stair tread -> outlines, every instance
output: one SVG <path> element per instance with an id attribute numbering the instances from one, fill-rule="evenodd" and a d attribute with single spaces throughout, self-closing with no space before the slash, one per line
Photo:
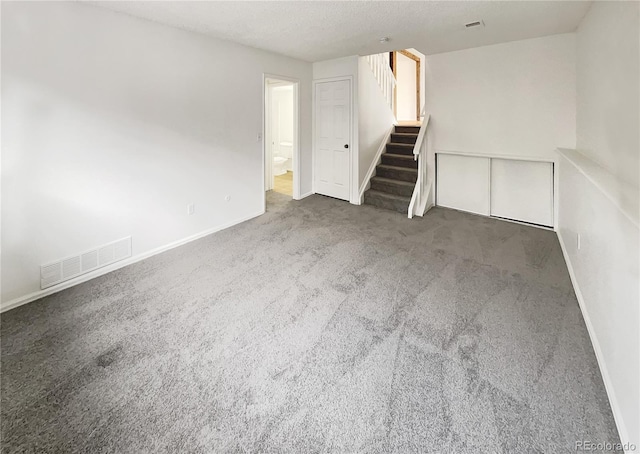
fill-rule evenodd
<path id="1" fill-rule="evenodd" d="M 393 132 L 392 135 L 404 136 L 409 137 L 416 137 L 420 134 L 416 133 L 405 133 Z"/>
<path id="2" fill-rule="evenodd" d="M 401 143 L 389 142 L 388 145 L 397 146 L 413 149 L 415 146 L 415 144 Z"/>
<path id="3" fill-rule="evenodd" d="M 388 183 L 395 184 L 403 186 L 411 187 L 411 188 L 415 187 L 415 183 L 399 180 L 383 177 L 378 176 L 374 176 L 370 179 L 373 180 L 378 181 L 382 183 Z"/>
<path id="4" fill-rule="evenodd" d="M 389 193 L 371 189 L 370 189 L 366 192 L 370 194 L 368 195 L 376 196 L 381 198 L 385 198 L 391 200 L 395 200 L 405 202 L 410 202 L 411 198 L 411 197 L 407 196 L 403 196 Z"/>
<path id="5" fill-rule="evenodd" d="M 403 154 L 397 154 L 390 152 L 386 152 L 382 154 L 390 157 L 395 158 L 407 160 L 414 161 L 414 158 L 413 154 L 409 155 Z"/>
<path id="6" fill-rule="evenodd" d="M 380 164 L 376 167 L 381 168 L 383 168 L 393 170 L 404 171 L 406 172 L 417 173 L 417 169 L 413 168 L 396 166 L 388 165 L 384 164 Z"/>

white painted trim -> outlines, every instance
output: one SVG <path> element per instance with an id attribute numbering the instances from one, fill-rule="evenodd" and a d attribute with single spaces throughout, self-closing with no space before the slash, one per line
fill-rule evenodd
<path id="1" fill-rule="evenodd" d="M 0 307 L 0 312 L 4 312 L 74 286 L 151 257 L 220 231 L 262 215 L 265 211 L 261 211 L 206 230 L 190 236 L 115 263 L 48 288 L 19 297 L 2 304 Z"/>
<path id="2" fill-rule="evenodd" d="M 262 113 L 262 122 L 261 120 L 262 128 L 262 141 L 261 148 L 262 156 L 261 189 L 263 193 L 262 202 L 262 211 L 266 213 L 266 162 L 267 158 L 266 141 L 265 136 L 267 128 L 266 124 L 267 120 L 266 112 L 267 106 L 267 77 L 266 73 L 263 73 L 261 91 L 262 95 L 261 99 Z"/>
<path id="3" fill-rule="evenodd" d="M 2 260 L 0 259 L 0 296 L 2 293 L 2 277 L 1 279 L 2 273 Z M 0 136 L 0 157 L 2 153 L 2 147 L 1 145 L 2 141 Z M 1 233 L 2 227 L 1 229 L 2 222 L 0 222 L 0 239 L 3 237 Z M 0 87 L 2 86 L 1 82 L 2 78 L 2 71 L 0 71 Z M 1 111 L 2 109 L 0 107 L 0 125 L 2 125 L 1 116 L 2 118 Z M 1 20 L 2 15 L 1 11 L 2 9 L 0 6 L 0 24 L 2 23 Z M 0 49 L 2 49 L 1 42 L 2 40 L 1 35 L 2 35 L 0 32 Z M 0 213 L 2 213 L 1 204 L 2 197 L 0 197 Z M 2 249 L 0 246 L 0 258 L 2 257 Z M 0 169 L 2 166 L 2 159 L 0 159 Z M 2 306 L 0 301 L 0 312 L 2 312 Z M 1 67 L 1 60 L 0 62 L 0 69 Z M 0 191 L 1 193 L 1 188 Z"/>
<path id="4" fill-rule="evenodd" d="M 292 166 L 294 170 L 293 181 L 293 193 L 292 195 L 293 199 L 300 200 L 301 184 L 301 157 L 300 110 L 300 83 L 299 81 L 293 84 L 294 108 L 294 123 L 293 144 L 294 148 L 292 156 Z"/>
<path id="5" fill-rule="evenodd" d="M 541 157 L 521 156 L 498 154 L 477 153 L 443 150 L 435 150 L 435 154 L 443 154 L 464 156 L 473 157 L 493 158 L 497 159 L 518 160 L 530 161 L 539 162 L 555 162 L 554 158 Z"/>
<path id="6" fill-rule="evenodd" d="M 557 232 L 558 238 L 561 248 L 568 270 L 571 282 L 592 344 L 604 384 L 621 441 L 624 444 L 629 441 L 628 433 L 623 418 L 615 393 L 613 384 L 610 377 L 599 342 L 587 311 L 583 296 L 581 292 L 564 242 L 561 233 Z"/>
<path id="7" fill-rule="evenodd" d="M 552 163 L 553 171 L 553 205 L 554 209 L 553 213 L 554 225 L 553 224 L 554 231 L 559 232 L 559 198 L 560 194 L 559 175 L 559 163 L 557 159 Z"/>
<path id="8" fill-rule="evenodd" d="M 264 131 L 262 135 L 264 154 L 264 177 L 265 181 L 264 190 L 268 191 L 273 189 L 273 165 L 269 165 L 273 158 L 273 151 L 271 146 L 272 122 L 268 113 L 272 111 L 272 98 L 273 94 L 271 88 L 265 78 L 264 93 Z"/>
<path id="9" fill-rule="evenodd" d="M 428 204 L 429 197 L 431 193 L 433 185 L 433 182 L 427 180 L 427 182 L 425 185 L 426 189 L 425 193 L 422 198 L 421 203 L 416 214 L 418 216 L 423 217 L 429 209 L 433 207 L 433 203 Z"/>
<path id="10" fill-rule="evenodd" d="M 311 130 L 312 134 L 311 147 L 312 154 L 311 159 L 312 161 L 311 178 L 312 179 L 311 184 L 312 189 L 311 192 L 316 193 L 317 188 L 316 181 L 316 140 L 316 116 L 315 112 L 316 108 L 316 85 L 315 81 L 312 81 L 312 110 L 311 114 L 312 120 L 312 126 Z"/>
<path id="11" fill-rule="evenodd" d="M 316 176 L 315 174 L 316 170 L 316 92 L 317 84 L 349 80 L 350 94 L 350 105 L 349 118 L 350 122 L 349 129 L 350 146 L 349 193 L 349 203 L 358 205 L 357 194 L 353 194 L 358 190 L 353 188 L 357 185 L 357 173 L 354 178 L 354 172 L 357 172 L 357 163 L 353 160 L 357 160 L 358 152 L 353 152 L 357 148 L 353 145 L 358 142 L 354 138 L 354 124 L 357 124 L 357 118 L 354 122 L 355 107 L 357 104 L 356 94 L 354 88 L 353 75 L 316 79 L 312 80 L 312 193 L 317 193 Z"/>
<path id="12" fill-rule="evenodd" d="M 266 211 L 266 188 L 267 143 L 266 139 L 267 129 L 267 117 L 266 113 L 267 105 L 267 79 L 274 79 L 292 83 L 293 87 L 294 117 L 294 131 L 292 159 L 293 173 L 293 191 L 292 198 L 297 200 L 301 199 L 300 192 L 301 183 L 300 174 L 301 163 L 300 155 L 301 151 L 300 116 L 300 101 L 300 80 L 294 77 L 278 75 L 269 73 L 263 73 L 262 88 L 262 153 L 263 157 L 262 162 L 262 189 L 264 193 L 263 207 L 263 211 Z"/>
<path id="13" fill-rule="evenodd" d="M 411 219 L 415 215 L 423 216 L 429 196 L 430 190 L 428 175 L 428 151 L 427 134 L 430 118 L 430 114 L 426 114 L 426 106 L 423 106 L 421 113 L 417 116 L 420 118 L 425 118 L 422 122 L 413 150 L 414 160 L 418 161 L 418 176 L 408 208 L 408 218 Z M 416 210 L 416 203 L 420 201 L 418 208 Z"/>
<path id="14" fill-rule="evenodd" d="M 621 181 L 613 174 L 596 162 L 576 150 L 559 148 L 555 151 L 570 163 L 590 182 L 626 217 L 637 227 L 640 227 L 640 215 L 636 210 L 639 204 L 638 195 L 638 189 L 627 183 Z"/>
<path id="15" fill-rule="evenodd" d="M 557 223 L 556 212 L 556 208 L 555 201 L 556 203 L 555 194 L 556 183 L 555 178 L 555 163 L 551 162 L 549 167 L 550 173 L 549 177 L 550 183 L 550 194 L 549 201 L 551 205 L 550 215 L 553 221 L 551 227 L 555 230 Z"/>
<path id="16" fill-rule="evenodd" d="M 426 209 L 425 213 L 432 208 L 437 207 L 455 211 L 472 215 L 486 218 L 520 225 L 528 227 L 536 228 L 549 231 L 555 231 L 552 227 L 515 220 L 494 216 L 489 216 L 482 213 L 467 211 L 443 205 L 436 204 L 432 204 Z"/>
<path id="17" fill-rule="evenodd" d="M 488 181 L 488 216 L 491 217 L 492 215 L 492 188 L 493 183 L 492 179 L 493 173 L 493 158 L 489 158 Z"/>
<path id="18" fill-rule="evenodd" d="M 314 194 L 314 192 L 312 191 L 310 191 L 306 193 L 301 195 L 300 199 L 303 199 Z"/>
<path id="19" fill-rule="evenodd" d="M 496 216 L 484 216 L 489 218 L 521 225 L 540 229 L 550 231 L 554 231 L 554 226 L 547 226 L 540 224 L 530 223 L 522 221 Z M 479 214 L 481 217 L 485 215 Z"/>
<path id="20" fill-rule="evenodd" d="M 381 156 L 384 152 L 388 143 L 390 143 L 390 139 L 396 125 L 391 126 L 381 142 L 381 143 L 369 168 L 361 186 L 359 190 L 359 196 L 360 204 L 364 203 L 363 202 L 364 196 L 365 191 L 370 188 L 370 179 L 372 178 L 377 166 L 381 163 Z"/>

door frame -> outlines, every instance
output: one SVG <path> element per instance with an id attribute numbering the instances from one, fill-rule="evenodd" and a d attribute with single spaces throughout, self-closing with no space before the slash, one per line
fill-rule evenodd
<path id="1" fill-rule="evenodd" d="M 349 203 L 353 204 L 360 205 L 360 200 L 357 187 L 358 173 L 357 157 L 358 141 L 354 134 L 354 122 L 357 121 L 353 116 L 357 115 L 354 111 L 355 99 L 353 76 L 339 76 L 337 77 L 314 79 L 312 82 L 312 192 L 317 194 L 316 173 L 316 90 L 318 84 L 332 82 L 345 81 L 349 82 L 350 95 L 349 99 L 350 103 L 349 108 L 349 163 L 350 167 L 349 172 Z"/>
<path id="2" fill-rule="evenodd" d="M 396 51 L 390 51 L 390 64 L 394 78 L 396 82 L 393 87 L 393 116 L 397 121 L 397 74 L 396 76 L 397 68 L 397 55 Z"/>
<path id="3" fill-rule="evenodd" d="M 284 76 L 270 73 L 263 73 L 262 84 L 262 170 L 261 189 L 263 193 L 263 210 L 266 210 L 266 175 L 268 166 L 273 164 L 267 162 L 267 135 L 268 109 L 270 109 L 270 100 L 268 95 L 267 80 L 272 79 L 293 84 L 293 119 L 294 123 L 293 140 L 292 160 L 293 174 L 293 191 L 292 195 L 293 199 L 297 200 L 301 199 L 300 192 L 300 120 L 300 79 L 288 76 Z M 273 179 L 272 172 L 269 173 Z"/>
<path id="4" fill-rule="evenodd" d="M 272 160 L 273 156 L 272 138 L 271 135 L 273 131 L 273 120 L 271 117 L 273 113 L 273 103 L 272 105 L 273 90 L 279 87 L 291 86 L 293 89 L 293 85 L 290 81 L 278 80 L 277 82 L 267 83 L 265 86 L 265 128 L 264 137 L 265 147 L 265 191 L 272 190 L 274 182 L 273 167 L 266 164 Z M 292 169 L 293 167 L 293 145 L 292 147 Z M 295 98 L 292 97 L 292 101 L 295 105 Z M 293 127 L 295 130 L 295 125 Z"/>
<path id="5" fill-rule="evenodd" d="M 420 58 L 414 54 L 406 50 L 399 50 L 393 52 L 393 73 L 396 77 L 396 69 L 397 65 L 396 52 L 401 54 L 410 59 L 416 61 L 416 121 L 420 121 L 421 108 L 421 92 L 420 88 L 421 84 L 421 67 Z M 396 102 L 397 96 L 394 96 L 394 112 L 394 116 L 398 117 L 397 116 L 396 108 L 397 108 Z M 398 92 L 394 92 L 395 95 Z"/>

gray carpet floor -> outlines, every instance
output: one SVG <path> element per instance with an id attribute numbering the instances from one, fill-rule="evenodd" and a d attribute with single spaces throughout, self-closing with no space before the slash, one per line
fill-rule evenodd
<path id="1" fill-rule="evenodd" d="M 396 213 L 313 195 L 299 202 L 271 193 L 266 215 L 2 314 L 1 321 L 1 424 L 3 452 L 181 452 L 484 453 L 575 452 L 576 440 L 619 441 L 598 367 L 554 232 L 437 208 L 412 221 Z"/>

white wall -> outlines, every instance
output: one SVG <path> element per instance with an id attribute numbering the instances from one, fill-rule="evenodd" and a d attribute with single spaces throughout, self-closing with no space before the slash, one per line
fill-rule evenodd
<path id="1" fill-rule="evenodd" d="M 2 305 L 39 290 L 39 265 L 131 234 L 134 257 L 196 234 L 260 214 L 263 208 L 262 149 L 257 136 L 262 130 L 263 72 L 294 77 L 301 80 L 301 193 L 311 192 L 311 64 L 152 23 L 84 4 L 2 2 Z M 188 203 L 195 203 L 195 215 L 187 216 Z"/>
<path id="2" fill-rule="evenodd" d="M 420 58 L 420 109 L 422 110 L 425 104 L 425 95 L 426 89 L 425 91 L 426 73 L 426 56 L 422 53 L 414 48 L 406 49 L 415 55 Z"/>
<path id="3" fill-rule="evenodd" d="M 580 151 L 628 183 L 639 186 L 640 158 L 640 145 L 638 100 L 640 96 L 640 76 L 638 67 L 639 39 L 637 2 L 595 2 L 581 24 L 577 33 L 577 146 Z"/>
<path id="4" fill-rule="evenodd" d="M 638 253 L 640 247 L 638 226 L 622 213 L 605 193 L 565 158 L 559 160 L 559 233 L 568 266 L 572 270 L 574 287 L 581 302 L 581 307 L 599 363 L 622 441 L 640 445 L 639 414 L 640 397 L 638 390 L 640 380 L 639 365 L 640 345 L 639 330 L 639 307 L 640 295 L 638 289 L 639 278 Z M 609 194 L 614 194 L 619 190 L 614 186 L 609 188 Z M 577 249 L 577 237 L 579 233 L 581 246 Z"/>
<path id="5" fill-rule="evenodd" d="M 313 80 L 321 79 L 334 78 L 345 76 L 356 77 L 358 73 L 358 56 L 350 56 L 341 58 L 317 62 L 313 63 Z"/>
<path id="6" fill-rule="evenodd" d="M 638 170 L 640 150 L 638 135 L 639 89 L 639 3 L 594 2 L 577 31 L 577 148 L 585 155 L 575 154 L 574 164 L 561 157 L 559 168 L 559 236 L 564 246 L 566 260 L 573 273 L 574 283 L 598 358 L 622 440 L 640 445 L 640 373 L 639 266 L 640 234 L 638 226 Z M 577 234 L 581 235 L 581 249 L 577 248 Z"/>
<path id="7" fill-rule="evenodd" d="M 396 56 L 396 116 L 398 121 L 416 121 L 417 97 L 417 62 L 402 54 L 397 51 Z"/>
<path id="8" fill-rule="evenodd" d="M 434 149 L 461 152 L 553 158 L 556 146 L 574 148 L 575 142 L 575 34 L 558 35 L 427 56 L 426 81 L 426 110 L 432 114 Z"/>
<path id="9" fill-rule="evenodd" d="M 376 159 L 376 155 L 382 141 L 395 121 L 392 109 L 390 108 L 378 83 L 365 57 L 359 57 L 359 64 L 358 87 L 359 92 L 358 96 L 359 102 L 358 130 L 359 140 L 358 158 L 359 172 L 358 181 L 359 193 L 363 188 L 364 180 L 371 166 Z"/>

